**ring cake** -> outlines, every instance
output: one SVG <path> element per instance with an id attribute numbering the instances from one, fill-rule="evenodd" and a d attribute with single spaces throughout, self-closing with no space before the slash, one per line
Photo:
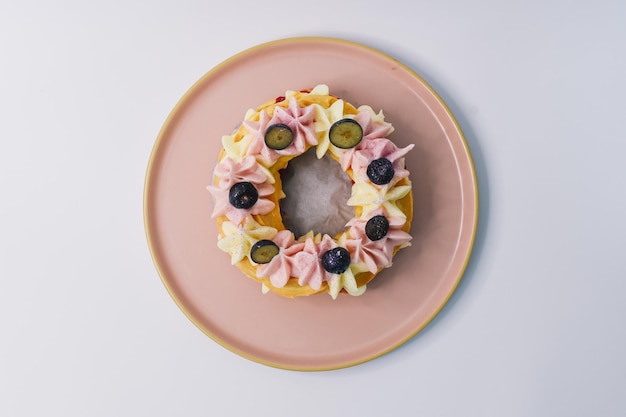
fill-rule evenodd
<path id="1" fill-rule="evenodd" d="M 384 118 L 383 112 L 376 113 L 371 107 L 364 105 L 357 108 L 341 99 L 330 95 L 327 85 L 319 85 L 310 90 L 291 91 L 248 112 L 235 132 L 222 138 L 223 145 L 214 174 L 213 184 L 207 187 L 214 199 L 213 217 L 218 225 L 218 247 L 231 256 L 231 263 L 251 278 L 261 283 L 263 292 L 271 291 L 285 297 L 305 296 L 325 292 L 336 298 L 340 292 L 355 296 L 363 294 L 367 284 L 383 269 L 391 266 L 393 257 L 399 249 L 410 245 L 411 237 L 409 233 L 413 208 L 411 185 L 404 158 L 414 145 L 399 148 L 386 137 L 395 130 Z M 297 236 L 283 225 L 279 202 L 284 196 L 280 172 L 289 162 L 314 146 L 318 160 L 328 153 L 352 180 L 351 196 L 346 203 L 354 208 L 354 216 L 346 225 L 346 229 L 334 236 L 310 231 L 302 236 Z"/>

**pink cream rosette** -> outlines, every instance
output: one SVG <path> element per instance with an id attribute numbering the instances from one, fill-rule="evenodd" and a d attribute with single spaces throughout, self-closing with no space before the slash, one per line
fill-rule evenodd
<path id="1" fill-rule="evenodd" d="M 315 290 L 319 290 L 323 282 L 332 279 L 333 275 L 324 269 L 321 262 L 321 257 L 325 252 L 338 246 L 335 240 L 325 233 L 322 238 L 309 236 L 304 241 L 304 245 L 301 252 L 297 253 L 294 258 L 294 271 L 298 277 L 300 286 L 308 285 Z M 319 240 L 318 244 L 315 240 Z"/>
<path id="2" fill-rule="evenodd" d="M 312 145 L 317 145 L 317 141 L 314 122 L 315 111 L 313 106 L 299 107 L 296 99 L 291 97 L 287 108 L 276 106 L 273 115 L 271 118 L 264 109 L 259 114 L 259 121 L 244 121 L 243 125 L 252 136 L 251 141 L 246 153 L 248 155 L 255 155 L 260 162 L 267 166 L 272 166 L 282 155 L 297 155 L 301 154 L 305 151 L 307 144 Z M 265 133 L 268 127 L 276 123 L 286 124 L 292 131 L 294 136 L 293 141 L 289 146 L 282 150 L 275 150 L 266 146 L 265 141 Z"/>
<path id="3" fill-rule="evenodd" d="M 404 178 L 409 176 L 409 172 L 405 167 L 405 160 L 404 158 L 409 151 L 414 148 L 413 144 L 409 145 L 404 148 L 398 148 L 394 143 L 387 139 L 383 138 L 366 141 L 360 148 L 356 150 L 351 162 L 351 167 L 354 173 L 354 176 L 366 181 L 368 181 L 367 172 L 368 165 L 374 160 L 382 158 L 388 159 L 391 162 L 394 169 L 394 178 L 391 183 L 396 183 L 399 179 Z"/>
<path id="4" fill-rule="evenodd" d="M 294 133 L 294 142 L 298 141 L 298 148 L 304 151 L 306 144 L 313 145 L 317 145 L 318 141 L 316 136 L 314 123 L 315 109 L 311 106 L 299 107 L 296 99 L 291 97 L 287 108 L 276 106 L 270 125 L 276 123 L 282 123 L 288 125 Z"/>
<path id="5" fill-rule="evenodd" d="M 352 165 L 352 161 L 356 153 L 364 147 L 371 140 L 382 138 L 386 138 L 394 129 L 390 123 L 384 122 L 384 118 L 382 112 L 377 116 L 369 106 L 361 106 L 358 113 L 354 116 L 354 120 L 358 122 L 363 131 L 363 137 L 361 141 L 356 147 L 345 150 L 341 155 L 340 160 L 341 167 L 345 172 Z"/>
<path id="6" fill-rule="evenodd" d="M 298 278 L 298 282 L 300 286 L 309 285 L 312 289 L 316 290 L 320 289 L 323 281 L 323 277 L 325 272 L 320 261 L 320 249 L 312 237 L 308 237 L 304 242 L 303 250 L 294 255 L 294 269 Z"/>
<path id="7" fill-rule="evenodd" d="M 335 248 L 339 246 L 333 238 L 326 234 L 324 234 L 319 244 L 317 245 L 320 262 L 321 266 L 321 256 L 327 251 Z M 321 272 L 322 270 L 322 281 L 326 281 L 329 282 L 337 274 L 333 274 L 327 271 L 322 267 Z"/>
<path id="8" fill-rule="evenodd" d="M 387 268 L 392 265 L 393 251 L 395 247 L 402 246 L 408 246 L 412 236 L 400 228 L 405 224 L 405 219 L 387 215 L 382 209 L 374 211 L 368 218 L 355 218 L 348 222 L 350 239 L 346 241 L 346 248 L 349 252 L 352 260 L 356 263 L 364 263 L 370 273 L 376 273 L 379 268 Z M 375 241 L 370 240 L 365 233 L 365 226 L 368 220 L 377 215 L 385 215 L 389 222 L 389 229 L 386 235 L 382 239 Z"/>
<path id="9" fill-rule="evenodd" d="M 272 285 L 277 288 L 281 288 L 285 286 L 289 279 L 294 273 L 294 265 L 295 261 L 294 256 L 302 251 L 305 245 L 303 242 L 296 241 L 292 232 L 288 230 L 282 230 L 276 234 L 272 240 L 279 248 L 279 253 L 268 263 L 259 265 L 256 271 L 257 278 L 264 278 L 269 277 Z"/>
<path id="10" fill-rule="evenodd" d="M 213 218 L 223 215 L 236 225 L 241 224 L 244 219 L 249 215 L 262 214 L 266 214 L 273 210 L 276 205 L 266 197 L 274 193 L 274 186 L 269 183 L 267 173 L 262 169 L 253 156 L 247 156 L 238 162 L 227 157 L 218 164 L 215 170 L 215 175 L 218 180 L 217 185 L 208 186 L 207 189 L 211 193 L 215 200 L 214 208 L 212 214 Z M 234 207 L 230 204 L 229 197 L 230 188 L 235 184 L 244 181 L 252 183 L 257 190 L 259 197 L 256 203 L 250 209 L 239 209 Z"/>

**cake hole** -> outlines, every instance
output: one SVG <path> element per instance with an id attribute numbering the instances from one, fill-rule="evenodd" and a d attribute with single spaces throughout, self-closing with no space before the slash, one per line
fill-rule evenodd
<path id="1" fill-rule="evenodd" d="M 352 183 L 350 178 L 341 168 L 340 164 L 327 154 L 317 160 L 314 147 L 301 155 L 291 160 L 286 168 L 280 172 L 284 192 L 287 197 L 280 201 L 280 209 L 285 227 L 292 231 L 297 238 L 311 231 L 332 236 L 345 230 L 347 222 L 355 216 L 354 207 L 348 206 L 347 202 L 351 194 Z"/>

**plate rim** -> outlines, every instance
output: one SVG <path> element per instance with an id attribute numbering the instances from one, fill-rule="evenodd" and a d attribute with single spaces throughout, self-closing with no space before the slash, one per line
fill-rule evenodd
<path id="1" fill-rule="evenodd" d="M 297 36 L 277 39 L 261 43 L 240 51 L 217 64 L 206 72 L 188 88 L 169 112 L 158 133 L 151 150 L 145 172 L 143 194 L 143 215 L 144 231 L 151 257 L 160 279 L 172 299 L 187 318 L 208 337 L 227 350 L 253 362 L 279 369 L 295 371 L 327 371 L 352 367 L 378 358 L 402 346 L 428 326 L 447 304 L 463 278 L 472 255 L 478 229 L 479 213 L 479 190 L 475 164 L 468 142 L 458 121 L 444 100 L 424 78 L 407 65 L 390 55 L 380 50 L 362 43 L 341 38 L 321 36 Z M 287 44 L 310 42 L 338 43 L 350 47 L 365 50 L 383 59 L 392 61 L 421 83 L 433 96 L 441 106 L 459 134 L 471 174 L 471 181 L 473 192 L 473 216 L 467 250 L 458 274 L 453 282 L 449 291 L 439 305 L 420 326 L 418 326 L 404 338 L 372 355 L 350 362 L 325 366 L 295 366 L 260 358 L 230 344 L 215 335 L 195 318 L 182 302 L 172 289 L 156 253 L 155 240 L 150 224 L 149 203 L 153 190 L 150 185 L 154 174 L 155 160 L 165 136 L 178 112 L 207 80 L 224 68 L 244 57 L 264 49 Z"/>

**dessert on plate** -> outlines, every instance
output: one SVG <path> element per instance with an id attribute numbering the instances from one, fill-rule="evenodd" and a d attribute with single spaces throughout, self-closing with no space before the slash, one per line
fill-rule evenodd
<path id="1" fill-rule="evenodd" d="M 393 258 L 398 250 L 410 245 L 410 229 L 413 207 L 411 184 L 404 157 L 415 145 L 399 148 L 387 137 L 394 131 L 393 126 L 384 120 L 383 111 L 376 112 L 368 105 L 356 107 L 340 98 L 330 95 L 327 85 L 318 85 L 308 90 L 288 91 L 283 95 L 247 112 L 241 124 L 232 134 L 223 136 L 222 145 L 212 184 L 207 187 L 215 200 L 212 215 L 218 226 L 218 247 L 230 255 L 232 264 L 237 266 L 244 274 L 260 283 L 264 293 L 271 291 L 285 297 L 307 296 L 319 293 L 329 293 L 334 299 L 342 292 L 355 296 L 363 294 L 367 285 L 382 269 L 391 267 Z M 352 180 L 351 195 L 346 204 L 354 208 L 354 217 L 347 222 L 344 230 L 333 236 L 312 230 L 299 236 L 284 226 L 279 201 L 285 197 L 282 187 L 281 172 L 292 160 L 313 147 L 319 160 L 328 153 Z"/>

